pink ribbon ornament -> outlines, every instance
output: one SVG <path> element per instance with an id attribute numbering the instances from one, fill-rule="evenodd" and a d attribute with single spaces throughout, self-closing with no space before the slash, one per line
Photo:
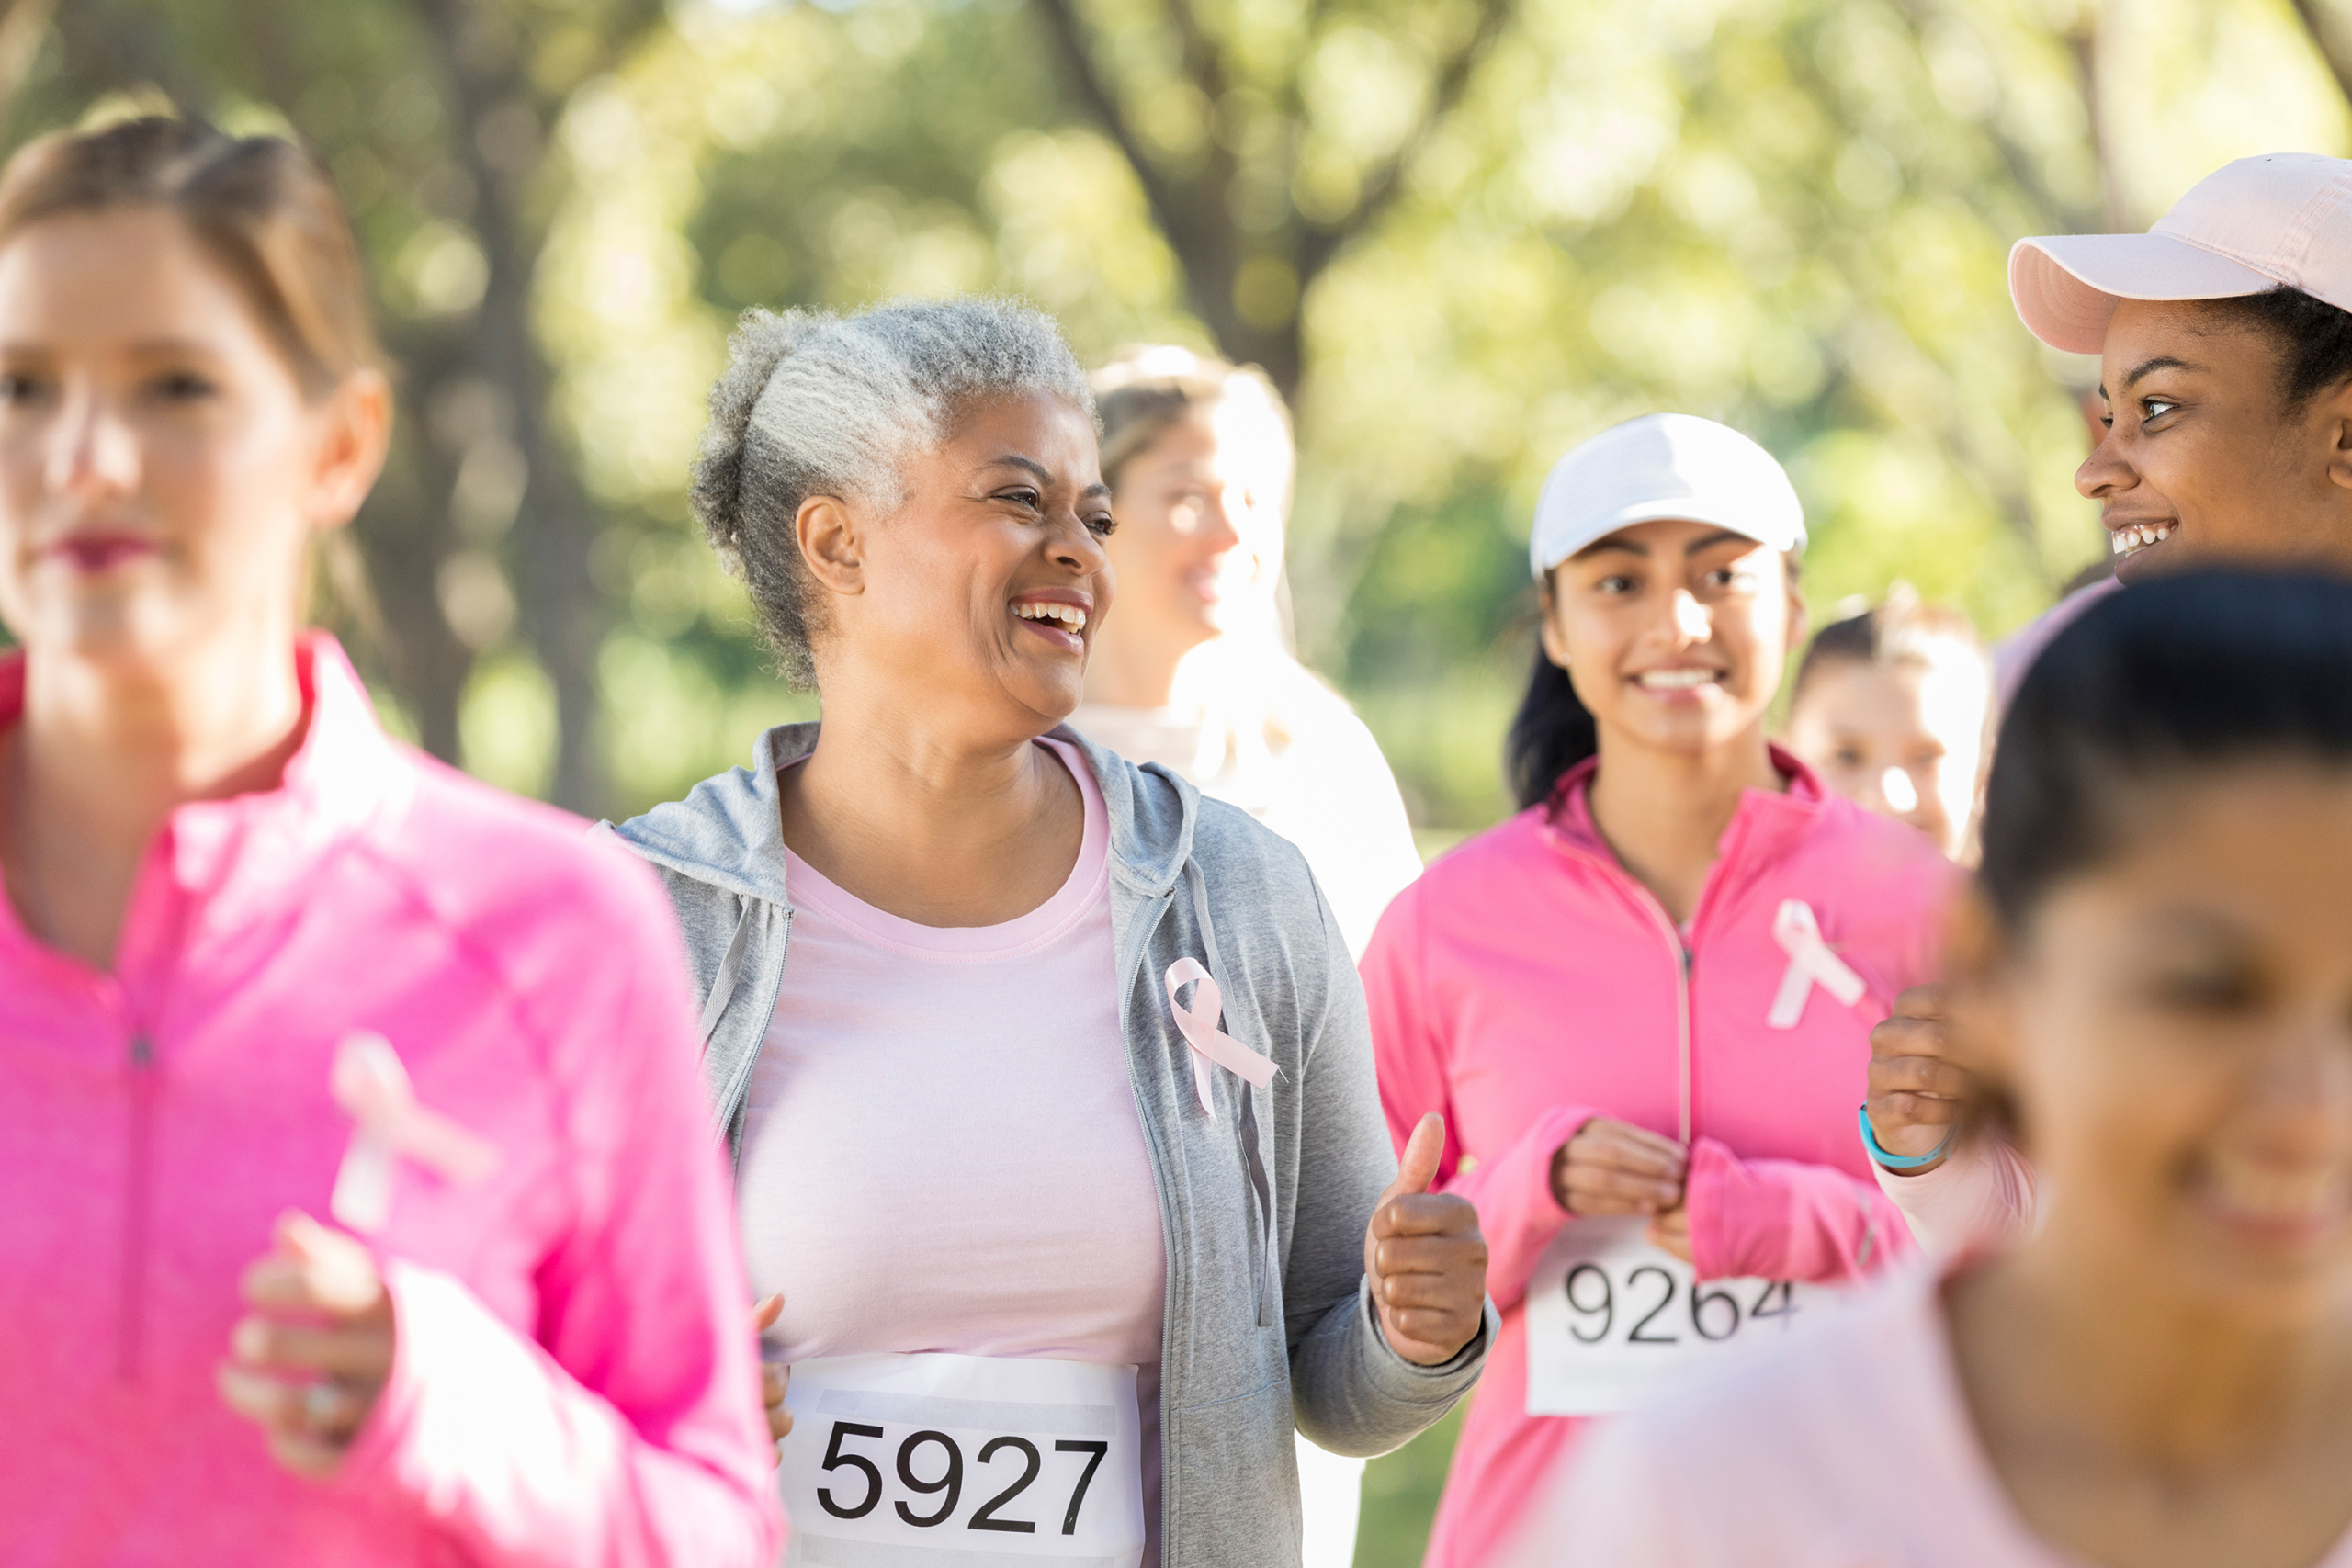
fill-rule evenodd
<path id="1" fill-rule="evenodd" d="M 340 1042 L 331 1071 L 330 1089 L 335 1101 L 356 1123 L 333 1190 L 329 1210 L 336 1221 L 355 1234 L 373 1235 L 389 1222 L 394 1158 L 404 1156 L 457 1185 L 482 1180 L 498 1163 L 497 1148 L 482 1137 L 417 1102 L 404 1065 L 389 1043 L 378 1033 L 354 1032 Z"/>
<path id="2" fill-rule="evenodd" d="M 1212 1111 L 1212 1064 L 1225 1067 L 1256 1088 L 1264 1089 L 1272 1082 L 1277 1069 L 1272 1058 L 1254 1051 L 1230 1037 L 1218 1027 L 1222 998 L 1217 983 L 1196 959 L 1187 956 L 1171 964 L 1164 977 L 1174 1021 L 1193 1051 L 1192 1064 L 1196 1092 L 1204 1111 Z M 1184 1005 L 1178 995 L 1184 985 L 1198 982 L 1191 1007 Z"/>
<path id="3" fill-rule="evenodd" d="M 1773 937 L 1791 960 L 1768 1013 L 1768 1027 L 1777 1030 L 1792 1030 L 1799 1023 L 1812 987 L 1818 984 L 1839 1002 L 1849 1007 L 1861 998 L 1866 987 L 1862 978 L 1832 952 L 1822 937 L 1813 910 L 1802 900 L 1789 899 L 1781 902 L 1772 926 Z"/>

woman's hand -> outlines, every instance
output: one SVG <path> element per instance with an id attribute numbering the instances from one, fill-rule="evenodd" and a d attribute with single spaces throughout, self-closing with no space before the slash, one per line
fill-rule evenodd
<path id="1" fill-rule="evenodd" d="M 261 1427 L 273 1457 L 296 1474 L 321 1478 L 334 1470 L 372 1408 L 393 1365 L 397 1331 L 391 1303 L 371 1255 L 357 1239 L 290 1211 L 274 1227 L 274 1249 L 244 1270 L 240 1292 L 250 1311 L 232 1330 L 229 1359 L 218 1371 L 219 1389 L 230 1409 Z"/>
<path id="2" fill-rule="evenodd" d="M 786 1404 L 790 1371 L 788 1364 L 771 1362 L 763 1356 L 761 1365 L 763 1404 L 772 1441 L 780 1441 L 790 1435 L 794 1423 L 793 1415 Z M 763 1335 L 778 1321 L 785 1302 L 782 1293 L 774 1294 L 755 1304 L 752 1321 L 755 1337 Z"/>
<path id="3" fill-rule="evenodd" d="M 1555 1200 L 1570 1213 L 1591 1216 L 1660 1215 L 1681 1206 L 1688 1154 L 1680 1144 L 1648 1130 L 1612 1118 L 1593 1117 L 1555 1152 L 1550 1175 Z"/>
<path id="4" fill-rule="evenodd" d="M 1973 1077 L 1951 1057 L 1948 1037 L 1948 1004 L 1944 987 L 1930 984 L 1913 987 L 1897 997 L 1894 1014 L 1880 1022 L 1871 1032 L 1871 1059 L 1868 1069 L 1866 1108 L 1873 1134 L 1887 1154 L 1917 1158 L 1938 1148 L 1962 1116 Z M 1940 1157 L 1932 1164 L 1894 1172 L 1905 1176 L 1922 1175 L 1942 1164 Z"/>
<path id="5" fill-rule="evenodd" d="M 1684 1204 L 1658 1215 L 1651 1222 L 1645 1235 L 1651 1244 L 1668 1253 L 1686 1264 L 1696 1264 L 1690 1230 L 1689 1208 Z"/>
<path id="6" fill-rule="evenodd" d="M 1421 1119 L 1405 1149 L 1397 1179 L 1383 1193 L 1367 1229 L 1363 1257 L 1372 1296 L 1385 1339 L 1400 1357 L 1418 1365 L 1437 1366 L 1452 1359 L 1476 1336 L 1483 1323 L 1487 1252 L 1472 1204 L 1457 1196 L 1428 1193 L 1443 1146 L 1444 1119 L 1432 1112 Z"/>

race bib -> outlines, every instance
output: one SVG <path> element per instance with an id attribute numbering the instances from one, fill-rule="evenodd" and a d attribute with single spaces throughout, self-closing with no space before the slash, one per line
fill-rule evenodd
<path id="1" fill-rule="evenodd" d="M 795 1427 L 781 1446 L 780 1486 L 792 1525 L 787 1563 L 823 1568 L 934 1568 L 977 1555 L 1089 1564 L 1091 1568 L 1136 1568 L 1145 1543 L 1136 1367 L 927 1353 L 825 1358 L 794 1363 L 786 1395 Z"/>
<path id="2" fill-rule="evenodd" d="M 1594 1415 L 1622 1411 L 1735 1348 L 1778 1337 L 1808 1313 L 1830 1308 L 1837 1294 L 1822 1287 L 1782 1280 L 1735 1279 L 1698 1282 L 1690 1266 L 1645 1240 L 1646 1222 L 1639 1217 L 1577 1218 L 1563 1228 L 1537 1264 L 1526 1297 L 1528 1362 L 1527 1412 L 1532 1415 Z"/>

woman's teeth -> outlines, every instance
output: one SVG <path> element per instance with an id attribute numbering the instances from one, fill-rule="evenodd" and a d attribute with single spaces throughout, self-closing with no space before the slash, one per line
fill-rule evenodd
<path id="1" fill-rule="evenodd" d="M 2343 1213 L 2347 1201 L 2347 1183 L 2344 1171 L 2333 1168 L 2284 1171 L 2226 1158 L 2212 1160 L 2208 1168 L 2212 1191 L 2228 1209 L 2262 1222 L 2324 1222 Z"/>
<path id="2" fill-rule="evenodd" d="M 1715 682 L 1720 677 L 1715 671 L 1693 669 L 1678 669 L 1643 672 L 1635 677 L 1636 683 L 1646 689 L 1660 690 L 1687 690 Z"/>
<path id="3" fill-rule="evenodd" d="M 1035 620 L 1058 620 L 1074 631 L 1082 630 L 1087 623 L 1087 613 L 1079 606 L 1058 603 L 1034 603 L 1013 605 L 1015 615 Z"/>
<path id="4" fill-rule="evenodd" d="M 2111 551 L 2116 556 L 2124 556 L 2169 537 L 2173 530 L 2171 525 L 2127 527 L 2111 533 Z"/>

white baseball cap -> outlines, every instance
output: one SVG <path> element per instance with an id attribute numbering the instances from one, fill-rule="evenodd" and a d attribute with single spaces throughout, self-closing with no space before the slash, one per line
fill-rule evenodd
<path id="1" fill-rule="evenodd" d="M 1554 465 L 1538 498 L 1530 546 L 1532 570 L 1540 579 L 1555 566 L 1622 527 L 1670 518 L 1711 524 L 1781 551 L 1801 550 L 1807 542 L 1801 502 L 1780 463 L 1747 435 L 1710 420 L 1679 413 L 1660 413 L 1621 423 L 1575 447 Z"/>
<path id="2" fill-rule="evenodd" d="M 2352 312 L 2352 161 L 2303 153 L 2278 153 L 2236 160 L 2199 181 L 2146 233 L 2022 238 L 2011 250 L 2008 268 L 2012 302 L 2034 336 L 2063 352 L 2099 355 L 2107 326 L 2119 299 L 2189 300 L 2244 297 L 2287 286 Z"/>

